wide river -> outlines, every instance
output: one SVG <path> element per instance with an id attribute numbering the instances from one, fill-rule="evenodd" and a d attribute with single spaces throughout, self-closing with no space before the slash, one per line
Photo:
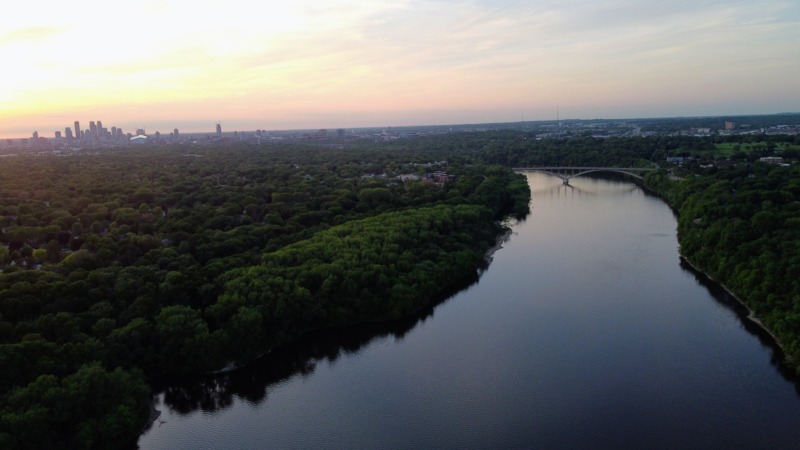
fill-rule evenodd
<path id="1" fill-rule="evenodd" d="M 676 220 L 668 206 L 629 183 L 577 177 L 566 187 L 559 179 L 542 174 L 527 173 L 532 192 L 531 213 L 524 222 L 513 224 L 513 233 L 477 281 L 414 319 L 387 325 L 361 327 L 314 336 L 270 354 L 245 370 L 165 388 L 157 397 L 161 416 L 138 441 L 142 449 L 289 449 L 294 448 L 405 449 L 429 448 L 636 449 L 800 449 L 800 399 L 796 383 L 781 372 L 779 353 L 726 294 L 681 264 L 676 237 Z"/>

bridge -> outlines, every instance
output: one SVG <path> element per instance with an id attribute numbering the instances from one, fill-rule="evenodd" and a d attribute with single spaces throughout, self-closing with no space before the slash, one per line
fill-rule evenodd
<path id="1" fill-rule="evenodd" d="M 644 173 L 657 170 L 656 168 L 632 168 L 610 167 L 588 167 L 566 166 L 538 166 L 534 167 L 514 167 L 513 170 L 530 171 L 534 171 L 548 174 L 560 178 L 565 185 L 569 185 L 569 179 L 590 173 L 597 172 L 609 172 L 625 174 L 641 180 Z"/>

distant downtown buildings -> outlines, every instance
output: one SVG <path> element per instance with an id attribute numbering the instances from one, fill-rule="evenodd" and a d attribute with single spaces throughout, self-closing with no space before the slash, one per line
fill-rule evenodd
<path id="1" fill-rule="evenodd" d="M 20 139 L 19 143 L 23 146 L 37 147 L 48 144 L 63 145 L 86 145 L 91 146 L 105 144 L 122 144 L 132 142 L 142 142 L 148 139 L 144 128 L 137 129 L 135 134 L 124 132 L 122 128 L 112 127 L 110 130 L 104 127 L 102 121 L 89 121 L 89 129 L 82 129 L 79 121 L 75 120 L 72 127 L 65 127 L 63 133 L 55 130 L 52 142 L 46 138 L 40 137 L 38 131 L 34 131 L 31 137 Z M 169 136 L 172 141 L 180 138 L 179 131 L 176 127 Z M 216 123 L 216 136 L 221 138 L 222 134 L 221 124 Z M 153 136 L 156 141 L 161 138 L 161 134 L 157 131 Z M 6 144 L 13 145 L 13 139 L 4 139 Z"/>
<path id="2" fill-rule="evenodd" d="M 300 131 L 296 133 L 289 133 L 283 132 L 279 135 L 274 135 L 266 130 L 258 129 L 254 132 L 230 132 L 223 136 L 222 123 L 216 123 L 214 133 L 205 134 L 205 138 L 200 138 L 196 132 L 186 135 L 180 134 L 179 129 L 175 127 L 169 135 L 163 136 L 157 131 L 148 135 L 144 129 L 140 128 L 133 133 L 125 133 L 122 128 L 112 127 L 110 130 L 104 127 L 102 121 L 90 121 L 88 129 L 82 129 L 80 121 L 75 121 L 72 127 L 65 127 L 63 132 L 55 130 L 53 138 L 40 137 L 38 131 L 33 132 L 30 138 L 0 140 L 0 148 L 24 148 L 45 151 L 68 148 L 135 145 L 153 143 L 188 143 L 204 145 L 225 144 L 235 142 L 253 144 L 259 144 L 286 139 L 311 140 L 325 140 L 329 138 L 328 130 L 321 129 L 315 132 Z M 335 136 L 341 140 L 345 139 L 345 129 L 338 129 Z"/>

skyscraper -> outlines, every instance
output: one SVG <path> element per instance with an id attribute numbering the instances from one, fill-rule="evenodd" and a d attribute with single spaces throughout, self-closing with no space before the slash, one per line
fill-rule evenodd
<path id="1" fill-rule="evenodd" d="M 73 138 L 72 129 L 68 127 L 65 127 L 65 138 L 69 141 L 73 140 Z"/>
<path id="2" fill-rule="evenodd" d="M 94 121 L 90 121 L 89 134 L 89 139 L 92 140 L 96 140 L 97 136 L 97 127 Z"/>
<path id="3" fill-rule="evenodd" d="M 81 137 L 81 130 L 79 121 L 75 121 L 74 123 L 75 137 L 76 139 L 80 139 Z"/>
<path id="4" fill-rule="evenodd" d="M 217 137 L 221 137 L 222 133 L 221 123 L 217 123 L 216 126 L 216 133 Z"/>

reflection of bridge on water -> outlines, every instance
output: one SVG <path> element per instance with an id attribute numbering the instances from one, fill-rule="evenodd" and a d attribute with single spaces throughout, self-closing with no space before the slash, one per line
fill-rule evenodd
<path id="1" fill-rule="evenodd" d="M 548 174 L 560 178 L 565 185 L 569 185 L 569 179 L 594 172 L 610 172 L 626 174 L 641 180 L 643 178 L 642 173 L 658 170 L 655 168 L 632 168 L 610 167 L 589 167 L 567 166 L 540 166 L 538 167 L 515 167 L 514 170 L 527 171 L 534 171 Z"/>

